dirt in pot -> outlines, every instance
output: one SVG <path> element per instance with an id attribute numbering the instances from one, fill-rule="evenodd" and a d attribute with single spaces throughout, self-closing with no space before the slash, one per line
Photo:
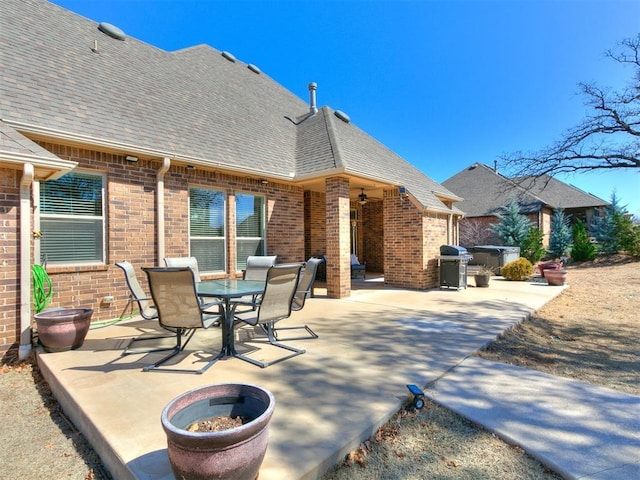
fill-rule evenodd
<path id="1" fill-rule="evenodd" d="M 250 419 L 245 417 L 239 416 L 234 417 L 226 416 L 216 416 L 192 423 L 187 427 L 187 431 L 194 432 L 215 432 L 235 428 L 249 422 Z"/>

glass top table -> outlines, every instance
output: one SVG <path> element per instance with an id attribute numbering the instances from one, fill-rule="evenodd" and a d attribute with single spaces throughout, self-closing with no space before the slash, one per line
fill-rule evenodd
<path id="1" fill-rule="evenodd" d="M 265 286 L 265 281 L 229 279 L 207 281 L 197 282 L 196 287 L 197 295 L 203 297 L 212 297 L 222 299 L 223 313 L 224 317 L 222 323 L 222 348 L 216 359 L 236 355 L 233 330 L 234 318 L 234 310 L 233 299 L 237 299 L 246 296 L 254 295 L 263 293 Z"/>

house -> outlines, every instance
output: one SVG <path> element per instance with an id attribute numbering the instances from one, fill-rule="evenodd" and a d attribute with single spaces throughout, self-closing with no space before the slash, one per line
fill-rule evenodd
<path id="1" fill-rule="evenodd" d="M 548 245 L 552 216 L 555 209 L 562 208 L 572 223 L 579 218 L 589 227 L 595 216 L 599 215 L 608 206 L 607 202 L 575 187 L 548 176 L 507 178 L 492 168 L 480 163 L 474 163 L 442 183 L 447 189 L 464 198 L 457 206 L 465 212 L 465 218 L 460 223 L 460 244 L 468 246 L 487 244 L 495 244 L 500 241 L 488 226 L 498 222 L 496 214 L 514 198 L 520 204 L 520 213 L 528 217 L 532 224 L 543 231 L 545 245 Z"/>
<path id="2" fill-rule="evenodd" d="M 252 64 L 203 44 L 170 53 L 130 37 L 116 26 L 87 19 L 44 0 L 2 0 L 0 6 L 0 178 L 2 182 L 0 220 L 3 254 L 0 270 L 0 355 L 18 347 L 21 357 L 29 352 L 32 313 L 31 265 L 44 263 L 55 287 L 51 306 L 80 306 L 94 308 L 94 322 L 118 318 L 126 307 L 128 296 L 117 261 L 128 260 L 137 267 L 163 265 L 163 257 L 196 256 L 204 279 L 238 277 L 249 254 L 277 255 L 280 262 L 302 261 L 312 256 L 327 255 L 326 276 L 328 296 L 339 298 L 350 296 L 350 253 L 355 253 L 370 271 L 382 272 L 389 285 L 420 289 L 437 286 L 439 245 L 457 243 L 457 222 L 463 213 L 452 204 L 462 199 L 427 176 L 356 126 L 344 112 L 316 104 L 317 85 L 309 83 L 309 101 L 298 98 Z"/>

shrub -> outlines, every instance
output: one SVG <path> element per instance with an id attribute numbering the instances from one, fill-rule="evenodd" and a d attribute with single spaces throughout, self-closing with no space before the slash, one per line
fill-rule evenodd
<path id="1" fill-rule="evenodd" d="M 504 278 L 508 280 L 518 281 L 522 281 L 528 279 L 533 273 L 534 269 L 532 263 L 524 257 L 519 258 L 502 266 L 501 273 Z"/>
<path id="2" fill-rule="evenodd" d="M 625 251 L 629 255 L 633 257 L 640 257 L 640 226 L 633 223 L 632 219 L 625 215 L 621 215 L 616 218 L 618 242 L 621 249 Z"/>
<path id="3" fill-rule="evenodd" d="M 584 222 L 578 219 L 573 227 L 573 244 L 571 254 L 573 260 L 578 262 L 585 261 L 589 261 L 595 259 L 597 255 L 596 247 L 590 242 Z"/>
<path id="4" fill-rule="evenodd" d="M 531 227 L 522 243 L 521 256 L 527 259 L 533 264 L 538 263 L 545 255 L 546 251 L 543 245 L 543 233 L 541 229 L 537 227 Z"/>

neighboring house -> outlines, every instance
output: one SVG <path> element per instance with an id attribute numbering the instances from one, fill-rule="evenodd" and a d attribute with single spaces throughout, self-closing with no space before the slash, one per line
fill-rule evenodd
<path id="1" fill-rule="evenodd" d="M 204 279 L 238 277 L 249 254 L 277 255 L 280 262 L 303 261 L 311 256 L 326 255 L 327 295 L 338 298 L 350 296 L 350 253 L 356 253 L 368 270 L 381 272 L 389 285 L 421 289 L 438 286 L 437 258 L 441 244 L 456 244 L 460 211 L 452 204 L 462 199 L 431 179 L 358 128 L 344 113 L 316 105 L 316 85 L 310 84 L 309 103 L 298 98 L 254 66 L 203 44 L 171 53 L 126 36 L 112 25 L 96 23 L 43 0 L 3 0 L 0 4 L 0 234 L 3 252 L 0 268 L 0 356 L 19 345 L 21 356 L 30 350 L 31 296 L 31 265 L 45 261 L 55 289 L 52 306 L 94 307 L 94 321 L 120 317 L 127 304 L 128 294 L 116 261 L 128 260 L 137 267 L 162 265 L 164 257 L 196 255 Z"/>
<path id="2" fill-rule="evenodd" d="M 515 197 L 521 207 L 520 213 L 527 216 L 534 226 L 541 228 L 544 234 L 544 244 L 548 245 L 552 215 L 555 209 L 562 208 L 573 223 L 578 218 L 585 222 L 588 229 L 594 219 L 609 204 L 603 200 L 549 176 L 508 178 L 498 173 L 493 169 L 481 163 L 475 163 L 442 183 L 447 189 L 465 199 L 455 205 L 465 212 L 465 217 L 460 223 L 460 244 L 467 246 L 495 244 L 500 241 L 491 230 L 490 225 L 498 222 L 496 214 Z"/>

